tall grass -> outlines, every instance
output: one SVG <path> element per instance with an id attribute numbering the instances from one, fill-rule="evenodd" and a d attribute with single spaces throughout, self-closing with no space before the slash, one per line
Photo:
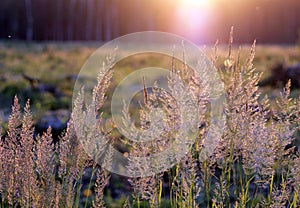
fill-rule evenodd
<path id="1" fill-rule="evenodd" d="M 277 101 L 277 107 L 270 106 L 267 96 L 261 100 L 258 85 L 261 74 L 256 72 L 252 62 L 255 56 L 255 41 L 246 61 L 241 60 L 239 54 L 233 54 L 231 48 L 233 39 L 231 34 L 228 55 L 223 64 L 218 70 L 225 87 L 226 101 L 225 105 L 226 121 L 226 128 L 218 145 L 213 154 L 205 161 L 201 161 L 201 152 L 210 123 L 207 113 L 208 109 L 207 96 L 198 74 L 189 70 L 186 64 L 178 68 L 173 65 L 171 74 L 178 72 L 182 80 L 188 83 L 190 90 L 199 104 L 200 119 L 198 136 L 196 141 L 184 158 L 164 173 L 154 174 L 152 176 L 131 178 L 128 179 L 133 191 L 124 203 L 124 207 L 212 207 L 300 207 L 300 162 L 299 153 L 293 144 L 294 136 L 299 129 L 300 117 L 300 99 L 290 99 L 290 81 L 286 85 Z M 17 97 L 15 97 L 8 125 L 8 131 L 6 136 L 2 138 L 0 148 L 0 202 L 2 207 L 105 207 L 110 205 L 105 203 L 104 196 L 104 190 L 110 181 L 110 173 L 87 156 L 79 141 L 78 130 L 74 123 L 74 119 L 81 119 L 73 114 L 65 131 L 57 143 L 53 143 L 50 127 L 43 135 L 35 136 L 29 100 L 26 104 L 22 113 Z M 168 147 L 172 141 L 172 134 L 178 125 L 178 107 L 175 100 L 168 94 L 161 91 L 154 86 L 151 92 L 144 90 L 144 106 L 140 111 L 140 122 L 141 128 L 147 129 L 149 124 L 149 111 L 159 104 L 168 114 L 167 124 L 161 137 L 157 140 L 146 144 L 132 143 L 129 149 L 129 155 L 136 156 L 146 156 Z M 92 167 L 92 177 L 96 174 L 95 196 L 91 198 L 92 202 L 81 201 L 82 177 L 86 167 Z M 104 102 L 106 90 L 110 84 L 113 70 L 109 70 L 105 80 L 100 80 L 94 90 L 95 111 L 97 115 Z M 133 172 L 145 167 L 148 164 L 136 164 L 128 169 Z M 167 175 L 169 180 L 169 189 L 165 189 L 163 174 Z M 82 109 L 82 103 L 79 98 L 75 109 Z M 213 64 L 217 62 L 217 50 L 212 59 Z M 175 87 L 171 77 L 169 81 L 170 88 Z"/>

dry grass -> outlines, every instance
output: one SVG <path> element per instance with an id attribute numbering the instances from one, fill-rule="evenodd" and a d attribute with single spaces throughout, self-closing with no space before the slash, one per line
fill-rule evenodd
<path id="1" fill-rule="evenodd" d="M 132 196 L 126 200 L 124 207 L 163 207 L 163 195 L 168 197 L 170 207 L 296 207 L 300 206 L 300 185 L 299 177 L 300 173 L 299 152 L 295 151 L 293 144 L 295 133 L 299 129 L 300 107 L 300 101 L 289 97 L 290 91 L 288 82 L 277 102 L 277 109 L 272 109 L 267 98 L 259 100 L 260 93 L 257 85 L 261 74 L 254 70 L 255 48 L 255 43 L 251 49 L 246 61 L 238 54 L 233 54 L 230 48 L 227 56 L 221 60 L 213 59 L 214 63 L 226 63 L 218 69 L 225 86 L 226 103 L 224 103 L 226 111 L 226 128 L 218 145 L 213 154 L 205 161 L 201 161 L 201 152 L 210 123 L 206 116 L 207 106 L 206 100 L 207 96 L 196 74 L 191 72 L 185 67 L 173 69 L 172 73 L 179 70 L 181 78 L 188 82 L 192 94 L 199 104 L 198 109 L 201 115 L 199 126 L 204 123 L 203 127 L 199 130 L 197 139 L 186 156 L 176 165 L 165 172 L 169 179 L 169 193 L 163 193 L 163 173 L 145 177 L 129 178 L 133 191 Z M 104 194 L 104 188 L 110 183 L 110 174 L 88 157 L 84 151 L 79 139 L 85 135 L 79 124 L 83 122 L 81 117 L 73 112 L 66 131 L 57 143 L 52 143 L 51 128 L 42 135 L 35 136 L 32 116 L 28 101 L 22 114 L 17 97 L 15 97 L 8 125 L 7 136 L 1 140 L 0 151 L 0 202 L 2 207 L 79 207 L 84 206 L 105 207 Z M 145 94 L 145 107 L 140 110 L 140 121 L 141 128 L 148 128 L 148 113 L 158 102 L 169 115 L 162 137 L 143 146 L 132 142 L 129 150 L 129 156 L 142 156 L 155 153 L 158 147 L 164 149 L 173 141 L 172 132 L 176 129 L 178 109 L 174 100 L 169 95 L 159 96 L 164 93 L 153 90 L 150 94 Z M 92 198 L 92 204 L 80 201 L 80 194 L 82 183 L 82 176 L 86 167 L 92 167 L 97 178 L 95 189 L 96 196 Z M 109 71 L 104 80 L 99 80 L 93 95 L 95 118 L 103 106 L 105 98 L 105 91 L 109 87 L 113 71 Z M 133 163 L 134 167 L 128 167 L 132 172 L 147 168 L 147 164 Z M 78 99 L 75 107 L 76 113 L 83 111 L 82 94 Z M 101 135 L 110 135 L 105 130 L 101 129 Z M 171 88 L 175 89 L 174 84 L 170 78 L 169 83 Z M 111 165 L 108 157 L 106 165 Z"/>

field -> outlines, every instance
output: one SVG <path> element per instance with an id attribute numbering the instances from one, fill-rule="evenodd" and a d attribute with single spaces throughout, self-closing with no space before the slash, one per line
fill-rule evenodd
<path id="1" fill-rule="evenodd" d="M 300 47 L 292 46 L 258 45 L 255 49 L 255 54 L 250 54 L 251 45 L 234 46 L 228 58 L 228 46 L 222 45 L 217 47 L 216 67 L 222 75 L 225 85 L 227 102 L 226 106 L 227 126 L 221 142 L 213 156 L 204 162 L 200 160 L 201 143 L 207 130 L 205 126 L 199 130 L 199 136 L 188 154 L 174 167 L 163 173 L 145 177 L 128 178 L 107 172 L 88 159 L 77 140 L 71 140 L 76 133 L 74 121 L 68 122 L 72 114 L 72 104 L 73 88 L 79 72 L 87 59 L 101 44 L 97 43 L 20 43 L 1 42 L 0 47 L 0 119 L 2 123 L 3 140 L 0 150 L 0 173 L 6 176 L 1 178 L 0 195 L 1 208 L 19 205 L 23 207 L 46 207 L 49 203 L 54 207 L 91 207 L 93 200 L 95 207 L 121 207 L 125 203 L 124 207 L 202 207 L 298 207 L 300 203 L 299 177 L 300 173 L 299 152 L 291 146 L 299 146 L 295 138 L 299 137 L 299 89 L 292 84 L 292 90 L 287 86 L 281 95 L 287 81 L 278 79 L 275 84 L 271 82 L 261 83 L 275 76 L 272 69 L 280 65 L 293 67 L 300 63 Z M 124 77 L 136 69 L 157 64 L 162 67 L 171 68 L 172 57 L 162 57 L 155 54 L 139 55 L 116 63 L 109 87 L 104 85 L 97 89 L 102 96 L 107 95 L 107 101 L 102 103 L 102 119 L 106 122 L 104 131 L 109 133 L 109 139 L 114 140 L 114 146 L 123 153 L 138 154 L 150 154 L 156 151 L 157 146 L 152 143 L 143 147 L 121 143 L 127 138 L 120 138 L 120 133 L 116 131 L 109 119 L 111 113 L 109 109 L 112 90 Z M 141 119 L 139 124 L 144 129 L 143 118 L 138 114 L 146 109 L 131 107 L 131 115 L 136 119 Z M 212 60 L 215 55 L 214 46 L 203 46 L 203 50 Z M 31 176 L 33 179 L 22 181 L 19 177 Z M 28 158 L 24 159 L 17 155 L 18 151 Z M 259 81 L 257 76 L 256 72 L 263 73 Z M 19 189 L 26 184 L 29 190 Z M 7 141 L 14 140 L 21 141 L 13 144 Z M 5 163 L 5 152 L 10 155 Z M 18 112 L 24 108 L 24 117 Z M 10 176 L 9 168 L 16 171 Z M 240 53 L 240 65 L 236 64 L 238 59 Z M 203 122 L 209 125 L 204 115 Z M 48 129 L 49 124 L 52 128 L 52 134 Z M 145 99 L 145 94 L 141 93 L 140 97 Z M 107 88 L 109 93 L 100 91 Z M 30 98 L 30 106 L 25 103 Z M 46 167 L 41 163 L 47 163 L 50 167 Z M 6 184 L 14 184 L 13 189 Z M 14 98 L 16 94 L 18 98 L 18 103 Z M 73 106 L 80 111 L 80 106 Z M 33 133 L 33 122 L 36 129 Z M 14 152 L 11 157 L 9 150 Z M 269 101 L 263 98 L 269 96 Z M 242 73 L 244 77 L 239 78 Z"/>
<path id="2" fill-rule="evenodd" d="M 1 113 L 7 118 L 14 96 L 16 93 L 23 104 L 30 97 L 32 109 L 35 114 L 35 119 L 38 119 L 42 112 L 47 110 L 66 109 L 71 109 L 71 99 L 74 85 L 77 75 L 85 62 L 88 58 L 97 48 L 101 46 L 101 43 L 90 43 L 86 44 L 80 43 L 33 43 L 29 44 L 20 42 L 20 43 L 1 42 L 0 45 L 0 64 L 1 94 L 0 101 Z M 300 49 L 295 46 L 258 45 L 256 48 L 256 55 L 253 63 L 258 73 L 263 71 L 262 80 L 272 75 L 271 69 L 275 66 L 284 62 L 289 65 L 294 65 L 300 62 Z M 134 63 L 124 61 L 118 64 L 121 77 L 128 73 L 133 68 L 147 66 L 157 62 L 162 66 L 170 67 L 170 59 L 162 58 L 158 56 L 149 58 L 141 57 L 137 57 Z M 38 84 L 45 85 L 55 85 L 59 93 L 55 93 L 47 92 L 43 94 L 32 88 L 39 87 Z M 221 66 L 228 52 L 227 46 L 222 45 L 218 47 L 218 54 L 220 58 L 217 64 Z M 243 45 L 241 48 L 241 59 L 246 59 L 249 53 L 250 45 Z M 276 96 L 276 90 L 267 87 L 260 89 L 271 97 Z M 208 56 L 212 55 L 214 46 L 202 46 L 203 50 Z M 28 79 L 24 78 L 24 74 L 35 81 L 31 83 Z M 234 47 L 234 52 L 237 56 L 238 47 Z M 294 92 L 295 96 L 299 92 Z"/>

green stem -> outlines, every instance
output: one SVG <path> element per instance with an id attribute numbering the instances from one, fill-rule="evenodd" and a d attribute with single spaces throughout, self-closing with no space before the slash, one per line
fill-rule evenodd
<path id="1" fill-rule="evenodd" d="M 271 200 L 273 187 L 274 179 L 274 173 L 272 173 L 271 181 L 270 186 L 269 194 L 268 199 L 268 207 L 270 207 L 271 202 L 272 198 Z"/>

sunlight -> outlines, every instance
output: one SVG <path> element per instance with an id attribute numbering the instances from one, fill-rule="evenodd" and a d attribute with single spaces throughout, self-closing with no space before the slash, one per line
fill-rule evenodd
<path id="1" fill-rule="evenodd" d="M 176 31 L 177 33 L 186 37 L 194 41 L 199 41 L 203 40 L 204 30 L 205 32 L 209 25 L 209 21 L 211 18 L 211 9 L 213 5 L 212 0 L 179 0 L 178 2 L 177 17 L 177 25 Z"/>
<path id="2" fill-rule="evenodd" d="M 185 7 L 198 8 L 202 8 L 209 7 L 211 3 L 211 0 L 180 0 L 180 4 Z"/>

